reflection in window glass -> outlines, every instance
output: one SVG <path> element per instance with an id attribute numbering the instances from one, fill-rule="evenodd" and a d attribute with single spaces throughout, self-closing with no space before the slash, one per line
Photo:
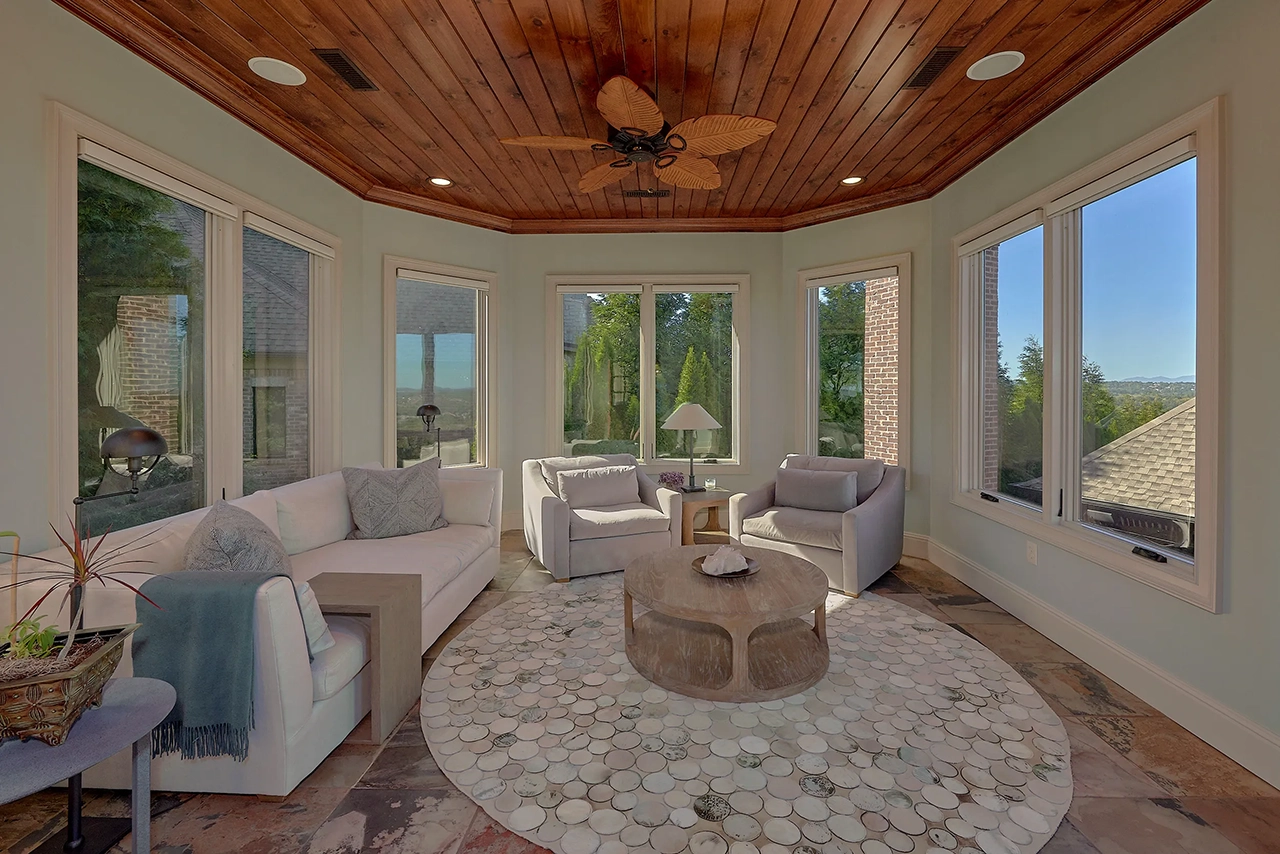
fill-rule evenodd
<path id="1" fill-rule="evenodd" d="M 473 288 L 402 279 L 397 279 L 395 380 L 396 392 L 396 465 L 407 466 L 439 455 L 444 466 L 478 463 L 479 412 L 478 349 L 481 291 Z M 423 404 L 434 404 L 442 411 L 429 432 L 416 413 Z"/>
<path id="2" fill-rule="evenodd" d="M 243 490 L 245 494 L 302 480 L 310 476 L 309 315 L 311 256 L 307 251 L 247 227 L 243 231 L 243 351 L 244 439 Z"/>
<path id="3" fill-rule="evenodd" d="M 1196 278 L 1196 177 L 1194 160 L 1188 160 L 1082 208 L 1082 349 L 1081 520 L 1153 545 L 1194 555 L 1195 510 Z"/>
<path id="4" fill-rule="evenodd" d="M 563 325 L 564 404 L 563 453 L 567 456 L 608 453 L 629 453 L 639 457 L 640 399 L 640 293 L 562 293 Z"/>
<path id="5" fill-rule="evenodd" d="M 1044 309 L 1043 227 L 1037 227 L 979 253 L 982 300 L 982 394 L 981 407 L 983 446 L 981 488 L 1001 493 L 1037 506 L 1042 506 L 1044 379 L 1043 325 Z"/>
<path id="6" fill-rule="evenodd" d="M 655 438 L 657 457 L 688 458 L 691 448 L 696 459 L 708 461 L 733 458 L 733 293 L 660 293 L 655 295 L 656 334 L 655 339 L 656 362 L 655 389 L 656 413 Z M 678 406 L 687 402 L 700 404 L 722 427 L 716 430 L 676 431 L 660 429 L 661 425 Z"/>
<path id="7" fill-rule="evenodd" d="M 207 212 L 88 163 L 78 163 L 78 494 L 86 497 L 129 489 L 129 478 L 104 469 L 98 450 L 106 436 L 120 428 L 145 425 L 162 433 L 170 451 L 141 482 L 139 495 L 86 503 L 82 510 L 82 527 L 96 533 L 130 527 L 196 509 L 205 503 L 205 468 L 204 355 Z"/>
<path id="8" fill-rule="evenodd" d="M 897 465 L 898 427 L 898 277 L 894 275 L 811 289 L 809 297 L 816 326 L 817 437 L 819 454 L 827 456 L 879 459 Z"/>

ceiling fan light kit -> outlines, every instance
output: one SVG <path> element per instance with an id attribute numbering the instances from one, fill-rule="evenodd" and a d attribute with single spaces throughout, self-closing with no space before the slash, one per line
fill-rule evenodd
<path id="1" fill-rule="evenodd" d="M 579 192 L 590 193 L 623 180 L 634 172 L 639 163 L 651 163 L 658 180 L 686 189 L 711 190 L 720 187 L 721 176 L 716 164 L 707 158 L 743 148 L 769 135 L 776 127 L 776 123 L 759 117 L 734 115 L 708 115 L 683 121 L 673 127 L 667 122 L 654 99 L 641 87 L 626 77 L 616 76 L 607 81 L 598 94 L 596 106 L 610 127 L 607 142 L 586 138 L 554 136 L 531 136 L 501 139 L 504 144 L 560 150 L 579 150 L 622 155 L 585 172 L 579 182 Z"/>

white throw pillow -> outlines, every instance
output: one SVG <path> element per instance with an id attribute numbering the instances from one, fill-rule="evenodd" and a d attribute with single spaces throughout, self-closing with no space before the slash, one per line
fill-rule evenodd
<path id="1" fill-rule="evenodd" d="M 774 505 L 818 511 L 843 513 L 853 508 L 857 503 L 858 473 L 853 471 L 815 470 L 784 467 L 777 470 Z"/>
<path id="2" fill-rule="evenodd" d="M 315 655 L 334 646 L 336 642 L 323 615 L 316 596 L 308 582 L 295 582 L 296 594 L 311 655 Z"/>
<path id="3" fill-rule="evenodd" d="M 558 492 L 571 508 L 598 507 L 640 503 L 636 465 L 604 466 L 561 471 L 557 472 Z"/>
<path id="4" fill-rule="evenodd" d="M 345 539 L 355 529 L 342 472 L 338 471 L 283 486 L 270 491 L 277 505 L 279 534 L 287 552 L 291 556 Z M 382 469 L 381 464 L 362 465 L 361 468 Z"/>
<path id="5" fill-rule="evenodd" d="M 553 457 L 540 460 L 540 466 L 544 477 L 550 489 L 560 498 L 564 497 L 559 491 L 558 473 L 562 471 L 605 466 L 637 466 L 637 460 L 633 454 L 612 454 L 610 455 L 587 455 L 575 457 Z"/>
<path id="6" fill-rule="evenodd" d="M 443 500 L 443 517 L 451 524 L 489 526 L 492 514 L 494 491 L 493 481 L 481 480 L 447 479 L 443 477 L 440 480 L 440 488 Z"/>

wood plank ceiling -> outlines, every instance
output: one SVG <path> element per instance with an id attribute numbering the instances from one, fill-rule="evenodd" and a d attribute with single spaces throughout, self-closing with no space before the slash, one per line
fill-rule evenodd
<path id="1" fill-rule="evenodd" d="M 509 232 L 785 230 L 930 197 L 1209 0 L 55 0 L 70 11 L 366 199 Z M 665 198 L 627 198 L 622 191 L 662 188 L 647 165 L 623 183 L 586 195 L 576 190 L 578 176 L 608 157 L 588 151 L 545 151 L 504 146 L 500 137 L 542 134 L 606 137 L 607 129 L 595 108 L 596 92 L 613 75 L 626 75 L 652 92 L 669 123 L 716 112 L 760 115 L 779 124 L 770 138 L 716 158 L 724 183 L 714 191 L 675 189 Z M 966 68 L 984 54 L 1021 50 L 1027 62 L 1010 77 L 983 83 L 967 79 Z M 255 55 L 280 58 L 306 71 L 307 83 L 295 88 L 268 83 L 250 73 L 246 62 Z M 311 51 L 339 47 L 378 88 L 354 91 Z M 925 88 L 903 88 L 935 47 L 963 49 L 937 79 Z M 447 189 L 428 183 L 434 175 L 454 181 Z M 865 178 L 856 187 L 840 184 L 850 174 Z"/>

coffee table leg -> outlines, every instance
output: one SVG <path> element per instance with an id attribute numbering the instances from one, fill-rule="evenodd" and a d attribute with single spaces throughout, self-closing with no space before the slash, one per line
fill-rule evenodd
<path id="1" fill-rule="evenodd" d="M 736 628 L 725 627 L 729 632 L 731 639 L 731 675 L 728 687 L 739 697 L 746 697 L 754 690 L 750 679 L 749 668 L 748 643 L 751 632 L 754 627 Z"/>
<path id="2" fill-rule="evenodd" d="M 630 643 L 634 642 L 633 604 L 631 594 L 624 590 L 624 625 L 626 641 Z"/>
<path id="3" fill-rule="evenodd" d="M 818 638 L 823 644 L 827 644 L 825 612 L 825 602 L 815 609 L 815 624 L 814 631 Z"/>
<path id="4" fill-rule="evenodd" d="M 134 854 L 145 854 L 150 851 L 151 807 L 150 779 L 151 763 L 151 734 L 149 733 L 132 745 L 133 768 L 132 803 L 132 845 Z"/>

